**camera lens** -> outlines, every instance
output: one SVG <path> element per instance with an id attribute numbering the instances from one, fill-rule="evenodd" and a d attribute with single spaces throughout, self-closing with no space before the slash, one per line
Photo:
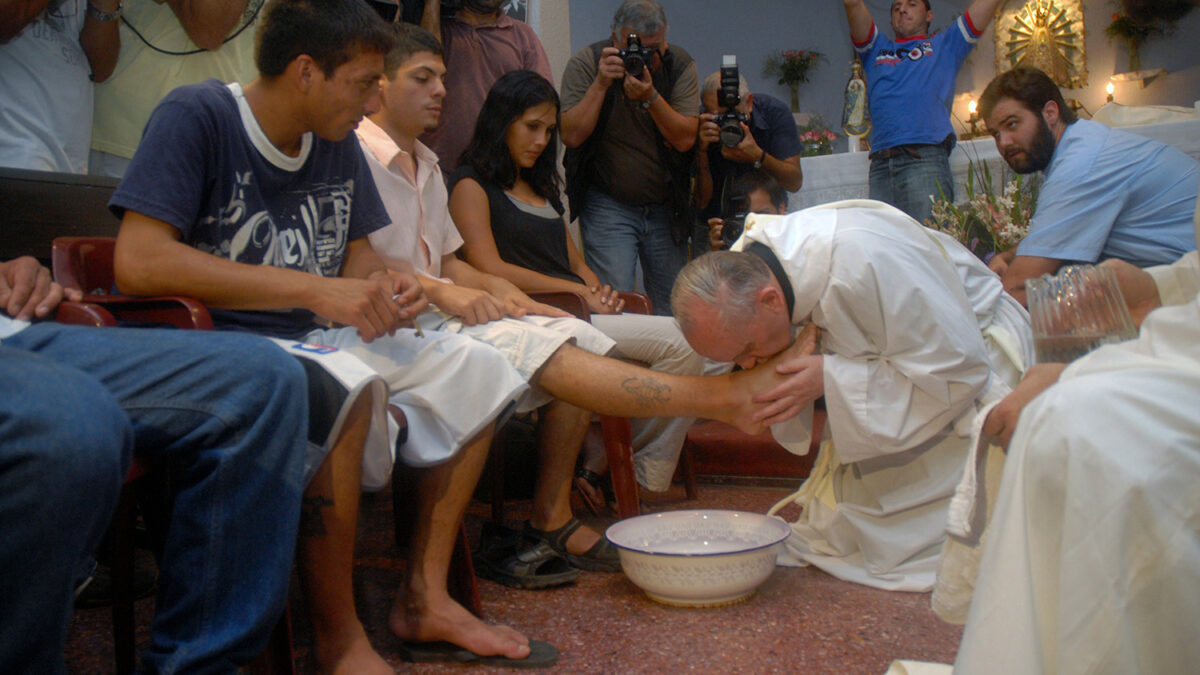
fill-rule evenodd
<path id="1" fill-rule="evenodd" d="M 629 54 L 625 56 L 625 67 L 627 72 L 635 76 L 640 76 L 646 66 L 643 57 L 639 54 Z"/>
<path id="2" fill-rule="evenodd" d="M 726 117 L 719 122 L 719 133 L 721 141 L 724 146 L 732 148 L 741 143 L 744 138 L 745 134 L 738 119 Z"/>

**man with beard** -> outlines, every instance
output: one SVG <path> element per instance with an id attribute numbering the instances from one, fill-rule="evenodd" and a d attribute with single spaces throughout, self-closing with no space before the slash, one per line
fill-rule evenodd
<path id="1" fill-rule="evenodd" d="M 1171 263 L 1196 247 L 1192 234 L 1191 221 L 1200 181 L 1200 164 L 1179 150 L 1150 139 L 1110 128 L 1094 121 L 1081 120 L 1066 106 L 1058 88 L 1048 76 L 1033 68 L 1015 68 L 996 77 L 982 93 L 980 109 L 1001 155 L 1013 170 L 1021 174 L 1044 171 L 1044 180 L 1027 237 L 1017 247 L 996 255 L 989 264 L 1003 278 L 1005 289 L 1025 304 L 1025 280 L 1055 271 L 1066 262 L 1093 263 L 1114 257 L 1140 267 Z"/>

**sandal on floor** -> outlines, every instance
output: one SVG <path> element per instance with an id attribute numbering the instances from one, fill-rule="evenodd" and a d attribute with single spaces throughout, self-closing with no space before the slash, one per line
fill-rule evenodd
<path id="1" fill-rule="evenodd" d="M 557 661 L 558 651 L 553 645 L 539 640 L 529 640 L 530 655 L 523 659 L 513 659 L 500 655 L 482 656 L 449 642 L 402 642 L 398 651 L 402 660 L 414 663 L 438 663 L 451 662 L 476 664 L 507 668 L 542 668 L 551 666 Z"/>
<path id="2" fill-rule="evenodd" d="M 605 490 L 603 477 L 591 470 L 584 467 L 580 467 L 576 469 L 573 487 L 588 510 L 595 516 L 604 515 L 608 506 L 608 502 Z"/>
<path id="3" fill-rule="evenodd" d="M 573 517 L 567 524 L 555 530 L 543 531 L 534 527 L 526 520 L 525 527 L 526 537 L 538 538 L 556 552 L 564 557 L 574 567 L 591 571 L 618 572 L 622 570 L 618 550 L 602 533 L 597 542 L 583 554 L 573 554 L 567 551 L 566 544 L 571 535 L 584 524 L 578 519 Z"/>
<path id="4" fill-rule="evenodd" d="M 579 570 L 572 566 L 565 557 L 543 540 L 526 536 L 520 531 L 491 523 L 485 523 L 481 538 L 480 550 L 473 559 L 478 576 L 513 588 L 530 589 L 545 588 L 573 582 L 579 577 Z"/>

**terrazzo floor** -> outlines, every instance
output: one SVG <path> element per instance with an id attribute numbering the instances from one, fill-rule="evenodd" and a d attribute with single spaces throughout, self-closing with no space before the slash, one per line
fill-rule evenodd
<path id="1" fill-rule="evenodd" d="M 579 673 L 695 672 L 700 673 L 883 673 L 894 658 L 952 662 L 962 630 L 938 620 L 929 608 L 929 594 L 891 593 L 844 582 L 811 568 L 778 568 L 753 596 L 738 604 L 719 608 L 695 609 L 664 606 L 647 598 L 621 574 L 585 572 L 577 583 L 555 589 L 522 592 L 481 579 L 480 590 L 486 620 L 512 625 L 531 637 L 549 641 L 560 650 L 559 662 L 548 672 Z M 386 493 L 364 496 L 357 556 L 356 594 L 360 614 L 377 650 L 400 671 L 417 673 L 494 672 L 481 666 L 408 664 L 401 661 L 385 623 L 393 589 L 399 584 L 404 563 L 393 544 L 391 503 Z M 67 670 L 73 673 L 105 673 L 113 671 L 109 609 L 75 611 L 66 649 Z M 643 505 L 643 512 L 695 508 L 724 508 L 763 512 L 788 493 L 787 489 L 701 484 L 699 501 L 687 501 L 680 486 Z M 296 661 L 301 673 L 318 673 L 309 655 L 310 634 L 303 615 L 303 599 L 292 592 Z M 153 600 L 138 602 L 138 640 L 146 641 Z M 468 534 L 474 539 L 488 508 L 476 503 L 468 516 Z M 511 502 L 508 518 L 522 518 L 527 503 Z M 602 527 L 606 521 L 592 518 L 592 524 Z"/>

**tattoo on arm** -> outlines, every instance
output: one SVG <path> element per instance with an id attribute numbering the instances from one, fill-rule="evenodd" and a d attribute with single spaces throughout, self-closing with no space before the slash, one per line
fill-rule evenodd
<path id="1" fill-rule="evenodd" d="M 307 496 L 302 499 L 302 505 L 299 534 L 304 537 L 320 537 L 327 536 L 328 532 L 323 519 L 322 510 L 333 505 L 333 501 L 321 496 Z"/>
<path id="2" fill-rule="evenodd" d="M 671 389 L 669 385 L 651 377 L 643 378 L 628 378 L 621 383 L 622 388 L 636 397 L 638 404 L 643 408 L 650 409 L 657 405 L 664 404 L 671 400 Z"/>

